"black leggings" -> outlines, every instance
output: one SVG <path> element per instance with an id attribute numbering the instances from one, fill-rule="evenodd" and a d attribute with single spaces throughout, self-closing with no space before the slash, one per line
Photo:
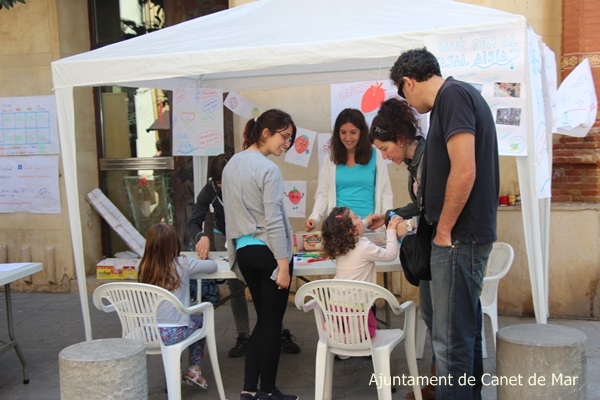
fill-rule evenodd
<path id="1" fill-rule="evenodd" d="M 277 264 L 272 251 L 266 245 L 250 245 L 237 250 L 236 255 L 238 265 L 250 291 L 257 316 L 257 322 L 250 336 L 246 353 L 244 384 L 243 391 L 256 392 L 260 380 L 260 390 L 267 393 L 271 393 L 275 387 L 281 348 L 281 325 L 287 306 L 289 294 L 289 289 L 279 289 L 275 281 L 270 278 Z M 290 274 L 292 274 L 292 265 L 290 265 Z"/>

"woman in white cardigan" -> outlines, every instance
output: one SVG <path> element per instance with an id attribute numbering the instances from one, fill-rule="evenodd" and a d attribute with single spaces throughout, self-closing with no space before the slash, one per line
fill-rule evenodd
<path id="1" fill-rule="evenodd" d="M 325 158 L 319 172 L 318 182 L 313 210 L 305 224 L 306 231 L 311 231 L 335 207 L 347 206 L 363 218 L 372 213 L 378 214 L 393 207 L 393 195 L 389 178 L 387 166 L 379 150 L 372 146 L 368 137 L 369 129 L 362 112 L 356 109 L 344 109 L 337 117 L 330 143 L 330 157 Z"/>

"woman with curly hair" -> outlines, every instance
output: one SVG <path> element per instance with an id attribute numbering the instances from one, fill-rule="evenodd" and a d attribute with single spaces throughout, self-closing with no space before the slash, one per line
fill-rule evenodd
<path id="1" fill-rule="evenodd" d="M 411 200 L 409 204 L 393 210 L 389 210 L 384 214 L 370 216 L 372 224 L 368 227 L 373 229 L 383 224 L 392 211 L 406 221 L 398 224 L 397 233 L 399 238 L 403 236 L 417 228 L 422 196 L 421 177 L 421 162 L 425 148 L 425 138 L 420 133 L 418 121 L 414 110 L 407 102 L 394 98 L 384 101 L 373 121 L 370 133 L 370 138 L 373 144 L 381 151 L 384 158 L 392 161 L 397 164 L 405 163 L 409 172 L 408 185 L 408 190 Z M 419 281 L 419 306 L 420 314 L 431 333 L 433 309 L 431 294 L 430 281 Z M 435 400 L 435 386 L 428 385 L 421 389 L 423 400 Z M 435 376 L 435 355 L 432 360 L 431 369 L 432 376 Z M 414 395 L 412 391 L 406 393 L 406 399 L 414 399 Z"/>
<path id="2" fill-rule="evenodd" d="M 342 279 L 355 280 L 376 283 L 375 261 L 392 261 L 398 256 L 398 243 L 396 237 L 396 227 L 402 219 L 396 216 L 391 218 L 388 224 L 386 232 L 386 248 L 379 246 L 363 236 L 366 228 L 360 217 L 347 207 L 335 207 L 324 221 L 322 227 L 323 249 L 323 256 L 336 260 L 336 272 L 335 279 Z M 375 334 L 376 324 L 374 312 L 369 312 L 369 332 L 372 338 Z"/>
<path id="3" fill-rule="evenodd" d="M 363 218 L 372 213 L 381 213 L 393 206 L 393 196 L 387 167 L 381 153 L 369 142 L 369 128 L 364 116 L 360 110 L 348 108 L 340 112 L 335 122 L 333 133 L 330 142 L 330 156 L 325 158 L 319 172 L 318 182 L 313 210 L 306 221 L 305 226 L 306 231 L 310 231 L 335 207 L 348 207 Z"/>

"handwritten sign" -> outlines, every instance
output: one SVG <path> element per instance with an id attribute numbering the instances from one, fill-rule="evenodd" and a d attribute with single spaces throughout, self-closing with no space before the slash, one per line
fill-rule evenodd
<path id="1" fill-rule="evenodd" d="M 330 144 L 332 133 L 319 133 L 317 136 L 317 143 L 318 141 L 317 150 L 319 162 L 319 171 L 326 157 L 330 157 Z"/>
<path id="2" fill-rule="evenodd" d="M 556 100 L 556 119 L 554 123 L 556 127 L 556 132 L 566 135 L 576 137 L 585 137 L 595 123 L 598 108 L 597 99 L 591 68 L 587 57 L 564 79 L 559 88 Z"/>
<path id="3" fill-rule="evenodd" d="M 432 35 L 425 38 L 425 46 L 437 57 L 443 76 L 452 76 L 457 79 L 470 83 L 477 89 L 488 103 L 495 119 L 500 155 L 527 155 L 527 140 L 528 116 L 523 111 L 529 95 L 524 81 L 526 52 L 524 35 L 509 29 L 494 30 L 448 35 Z"/>
<path id="4" fill-rule="evenodd" d="M 548 102 L 548 96 L 545 96 L 544 73 L 544 59 L 542 49 L 540 46 L 541 40 L 530 28 L 527 32 L 529 58 L 530 82 L 532 101 L 531 122 L 533 126 L 533 140 L 535 161 L 536 187 L 537 199 L 551 197 L 551 184 L 550 167 L 551 163 L 550 159 L 548 138 L 551 137 L 551 120 L 546 121 L 546 116 L 551 106 Z"/>
<path id="5" fill-rule="evenodd" d="M 60 150 L 57 126 L 56 105 L 54 96 L 39 96 L 35 97 L 18 97 L 0 98 L 0 156 L 13 155 L 58 154 Z"/>
<path id="6" fill-rule="evenodd" d="M 347 108 L 352 108 L 360 110 L 365 116 L 366 121 L 369 127 L 382 102 L 390 98 L 397 96 L 397 90 L 392 81 L 388 79 L 380 81 L 368 81 L 334 84 L 330 85 L 331 107 L 331 128 L 333 130 L 336 119 L 341 111 Z"/>
<path id="7" fill-rule="evenodd" d="M 28 156 L 24 157 L 0 157 L 0 213 L 13 213 L 17 212 L 38 213 L 61 213 L 60 194 L 58 182 L 58 156 Z"/>
<path id="8" fill-rule="evenodd" d="M 218 89 L 186 88 L 181 87 L 175 90 L 173 94 L 174 99 L 173 116 L 173 155 L 200 156 L 214 156 L 224 152 L 224 135 L 222 91 Z"/>

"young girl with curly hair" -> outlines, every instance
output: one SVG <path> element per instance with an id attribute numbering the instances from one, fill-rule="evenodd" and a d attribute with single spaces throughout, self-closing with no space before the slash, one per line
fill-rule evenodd
<path id="1" fill-rule="evenodd" d="M 374 243 L 364 236 L 366 229 L 362 219 L 347 207 L 335 207 L 325 220 L 322 227 L 323 255 L 336 261 L 336 274 L 334 278 L 341 279 L 355 280 L 376 283 L 375 261 L 392 261 L 398 256 L 398 244 L 396 234 L 396 228 L 402 218 L 395 216 L 390 219 L 386 231 L 386 248 L 381 247 Z M 372 310 L 369 314 L 369 332 L 372 338 L 375 334 L 376 324 L 375 316 Z"/>
<path id="2" fill-rule="evenodd" d="M 148 230 L 144 254 L 140 262 L 138 280 L 143 283 L 159 286 L 172 292 L 182 303 L 187 308 L 190 304 L 190 298 L 189 287 L 190 275 L 200 273 L 211 273 L 217 271 L 217 264 L 212 260 L 203 260 L 188 258 L 180 255 L 181 245 L 176 229 L 170 225 L 162 223 L 152 225 Z M 196 330 L 202 327 L 203 321 L 203 315 L 181 315 L 170 303 L 164 302 L 159 305 L 157 312 L 157 321 L 161 338 L 164 344 L 169 345 L 177 343 L 188 337 Z M 202 377 L 201 368 L 205 344 L 205 338 L 190 345 L 190 368 L 183 376 L 184 382 L 190 385 L 196 385 L 207 390 L 207 381 Z"/>

